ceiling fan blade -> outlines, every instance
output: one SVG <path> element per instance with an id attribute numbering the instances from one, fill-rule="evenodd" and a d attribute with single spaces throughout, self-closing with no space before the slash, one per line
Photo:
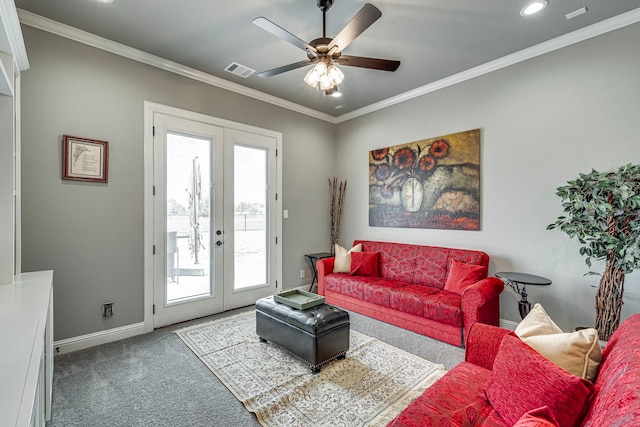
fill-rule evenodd
<path id="1" fill-rule="evenodd" d="M 260 77 L 265 78 L 270 77 L 289 71 L 309 65 L 314 63 L 315 61 L 307 60 L 302 61 L 283 66 L 262 72 L 257 74 Z"/>
<path id="2" fill-rule="evenodd" d="M 336 51 L 342 51 L 357 37 L 382 16 L 382 12 L 377 8 L 371 4 L 367 3 L 360 10 L 346 25 L 332 41 L 328 46 L 329 51 L 335 48 Z"/>
<path id="3" fill-rule="evenodd" d="M 258 17 L 252 21 L 255 25 L 265 30 L 283 40 L 288 42 L 301 49 L 311 52 L 313 56 L 317 56 L 317 52 L 315 48 L 307 43 L 271 21 L 263 17 Z"/>
<path id="4" fill-rule="evenodd" d="M 400 61 L 366 57 L 341 55 L 338 59 L 334 59 L 335 62 L 341 65 L 359 67 L 387 71 L 395 71 L 400 65 Z"/>

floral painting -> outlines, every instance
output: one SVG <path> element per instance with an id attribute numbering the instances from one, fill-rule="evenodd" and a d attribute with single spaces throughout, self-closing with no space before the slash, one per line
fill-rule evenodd
<path id="1" fill-rule="evenodd" d="M 458 230 L 480 230 L 480 130 L 476 129 L 458 133 L 370 151 L 369 156 L 369 226 L 384 227 L 423 228 Z"/>

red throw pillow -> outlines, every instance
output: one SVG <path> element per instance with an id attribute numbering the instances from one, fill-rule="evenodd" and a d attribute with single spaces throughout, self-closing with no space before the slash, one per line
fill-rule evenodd
<path id="1" fill-rule="evenodd" d="M 445 285 L 444 290 L 461 295 L 467 287 L 468 287 L 479 280 L 484 279 L 486 274 L 484 266 L 476 265 L 452 260 L 449 270 L 447 281 Z"/>
<path id="2" fill-rule="evenodd" d="M 514 427 L 560 427 L 556 419 L 553 415 L 548 406 L 545 406 L 528 412 L 520 418 Z"/>
<path id="3" fill-rule="evenodd" d="M 560 426 L 574 426 L 583 416 L 586 402 L 593 391 L 593 385 L 588 381 L 572 374 L 551 362 L 522 341 L 511 332 L 503 338 L 494 363 L 491 379 L 485 387 L 485 393 L 492 406 L 508 425 L 513 425 L 526 413 L 546 405 Z"/>
<path id="4" fill-rule="evenodd" d="M 379 276 L 379 270 L 378 266 L 379 262 L 379 252 L 351 252 L 351 266 L 350 275 L 370 276 L 377 277 Z"/>

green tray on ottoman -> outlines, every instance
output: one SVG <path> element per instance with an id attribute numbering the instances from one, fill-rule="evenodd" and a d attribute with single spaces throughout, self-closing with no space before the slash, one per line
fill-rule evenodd
<path id="1" fill-rule="evenodd" d="M 273 295 L 276 302 L 284 304 L 299 310 L 304 310 L 325 303 L 325 297 L 309 292 L 298 290 L 289 290 L 291 291 L 286 291 Z"/>

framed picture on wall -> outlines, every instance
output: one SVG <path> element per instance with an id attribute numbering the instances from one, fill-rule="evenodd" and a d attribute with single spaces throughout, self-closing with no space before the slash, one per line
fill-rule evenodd
<path id="1" fill-rule="evenodd" d="M 62 178 L 66 180 L 72 180 L 104 183 L 108 183 L 108 142 L 65 135 L 63 137 L 63 173 Z"/>
<path id="2" fill-rule="evenodd" d="M 454 230 L 480 230 L 480 129 L 466 131 L 378 149 L 369 152 L 369 225 L 377 227 L 424 228 Z"/>

